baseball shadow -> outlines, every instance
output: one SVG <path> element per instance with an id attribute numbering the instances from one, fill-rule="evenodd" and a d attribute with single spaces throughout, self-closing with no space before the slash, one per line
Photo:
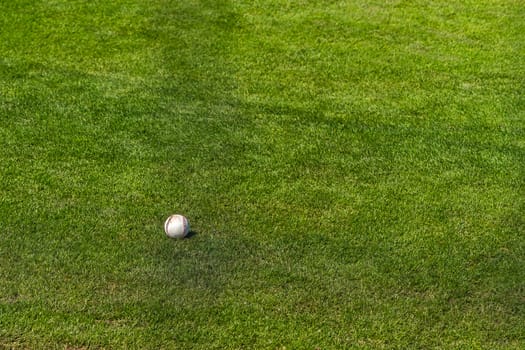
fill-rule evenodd
<path id="1" fill-rule="evenodd" d="M 192 230 L 190 230 L 186 236 L 185 235 L 184 239 L 190 239 L 199 234 L 197 233 L 199 232 Z"/>

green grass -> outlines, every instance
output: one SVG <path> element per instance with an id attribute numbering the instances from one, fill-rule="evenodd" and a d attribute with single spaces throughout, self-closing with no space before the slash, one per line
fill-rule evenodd
<path id="1" fill-rule="evenodd" d="M 518 0 L 394 1 L 221 1 L 117 0 L 113 1 L 13 0 L 0 3 L 0 348 L 63 349 L 91 348 L 270 349 L 521 349 L 525 348 L 525 68 L 525 10 Z M 196 235 L 178 242 L 164 238 L 163 219 L 175 212 L 188 216 Z"/>

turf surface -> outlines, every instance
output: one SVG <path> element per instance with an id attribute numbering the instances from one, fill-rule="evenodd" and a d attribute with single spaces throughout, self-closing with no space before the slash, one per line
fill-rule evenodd
<path id="1" fill-rule="evenodd" d="M 0 348 L 22 348 L 341 349 L 521 349 L 525 347 L 525 199 L 525 68 L 525 8 L 515 0 L 393 1 L 221 1 L 118 0 L 112 1 L 16 0 L 0 3 Z M 164 218 L 176 211 L 189 217 L 195 235 L 183 241 L 168 240 L 162 232 Z"/>

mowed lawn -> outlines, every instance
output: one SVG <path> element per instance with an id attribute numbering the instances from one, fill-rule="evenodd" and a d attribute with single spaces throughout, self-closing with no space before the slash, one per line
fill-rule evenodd
<path id="1" fill-rule="evenodd" d="M 517 0 L 311 1 L 175 0 L 12 0 L 0 2 L 0 348 L 33 349 L 525 349 L 525 6 Z M 163 221 L 172 213 L 186 214 L 194 230 L 190 238 L 170 241 L 163 232 Z"/>

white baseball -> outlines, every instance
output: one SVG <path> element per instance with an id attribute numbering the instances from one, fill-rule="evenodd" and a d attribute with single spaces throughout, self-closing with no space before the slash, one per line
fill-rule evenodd
<path id="1" fill-rule="evenodd" d="M 188 234 L 190 230 L 190 226 L 187 218 L 182 215 L 174 214 L 167 218 L 164 225 L 165 232 L 168 237 L 173 238 L 179 239 L 183 238 Z"/>

